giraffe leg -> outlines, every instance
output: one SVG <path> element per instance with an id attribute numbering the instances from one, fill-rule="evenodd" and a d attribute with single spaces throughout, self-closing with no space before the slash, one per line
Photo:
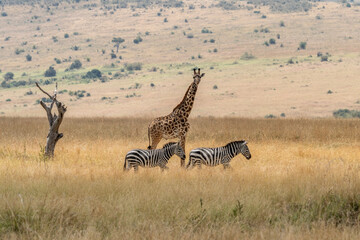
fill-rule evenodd
<path id="1" fill-rule="evenodd" d="M 185 154 L 185 140 L 186 142 L 185 136 L 182 136 L 180 140 L 180 144 L 184 151 Z M 180 160 L 182 161 L 179 163 L 181 163 L 181 167 L 185 167 L 185 161 L 186 157 L 184 158 Z M 186 156 L 186 153 L 185 155 Z"/>

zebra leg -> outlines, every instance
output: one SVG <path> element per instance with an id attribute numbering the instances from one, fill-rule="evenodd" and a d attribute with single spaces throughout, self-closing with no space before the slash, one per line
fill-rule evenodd
<path id="1" fill-rule="evenodd" d="M 197 165 L 198 169 L 200 170 L 202 168 L 201 163 L 200 159 L 199 161 L 198 159 L 197 162 L 196 160 L 194 164 Z"/>
<path id="2" fill-rule="evenodd" d="M 164 172 L 164 170 L 169 170 L 169 167 L 165 166 L 160 166 L 162 172 Z"/>
<path id="3" fill-rule="evenodd" d="M 183 136 L 181 136 L 180 140 L 180 144 L 184 151 L 185 153 L 185 144 L 186 138 L 185 140 L 185 135 Z M 185 161 L 186 157 L 183 159 L 181 159 L 181 163 L 180 161 L 181 167 L 185 167 Z M 184 155 L 186 156 L 186 154 Z"/>
<path id="4" fill-rule="evenodd" d="M 138 165 L 133 165 L 134 171 L 136 174 L 138 171 Z"/>
<path id="5" fill-rule="evenodd" d="M 223 166 L 225 170 L 227 169 L 231 169 L 231 167 L 229 163 L 224 163 Z"/>

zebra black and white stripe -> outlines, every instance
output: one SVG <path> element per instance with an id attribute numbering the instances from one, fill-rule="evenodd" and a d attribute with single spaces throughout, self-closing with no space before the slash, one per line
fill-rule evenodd
<path id="1" fill-rule="evenodd" d="M 230 162 L 234 157 L 240 153 L 249 160 L 251 157 L 251 155 L 246 141 L 242 140 L 243 141 L 237 141 L 231 142 L 224 146 L 216 148 L 200 148 L 194 149 L 190 152 L 189 161 L 187 168 L 193 168 L 196 164 L 200 168 L 202 164 L 209 166 L 216 166 L 223 163 L 224 168 L 230 167 Z"/>
<path id="2" fill-rule="evenodd" d="M 162 149 L 145 150 L 141 149 L 137 149 L 129 151 L 125 157 L 124 170 L 129 170 L 134 167 L 134 171 L 137 171 L 139 166 L 144 167 L 155 167 L 159 166 L 163 170 L 168 169 L 167 164 L 169 159 L 175 154 L 181 158 L 181 159 L 185 159 L 185 154 L 182 148 L 179 143 L 170 142 L 164 145 Z"/>

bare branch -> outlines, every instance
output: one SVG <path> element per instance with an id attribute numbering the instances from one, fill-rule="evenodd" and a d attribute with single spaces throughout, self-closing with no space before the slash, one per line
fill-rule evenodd
<path id="1" fill-rule="evenodd" d="M 45 94 L 51 99 L 53 100 L 55 98 L 53 97 L 41 88 L 37 82 L 36 85 L 44 94 Z"/>

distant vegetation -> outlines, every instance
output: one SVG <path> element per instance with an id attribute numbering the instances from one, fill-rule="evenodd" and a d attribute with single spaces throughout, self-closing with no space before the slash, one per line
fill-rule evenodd
<path id="1" fill-rule="evenodd" d="M 134 70 L 138 71 L 142 69 L 142 63 L 126 63 L 125 66 L 126 70 L 129 71 L 134 71 Z"/>
<path id="2" fill-rule="evenodd" d="M 83 76 L 83 78 L 87 78 L 92 79 L 101 78 L 102 76 L 102 74 L 100 70 L 96 69 L 92 69 L 92 70 L 87 72 L 85 76 Z"/>
<path id="3" fill-rule="evenodd" d="M 360 118 L 360 111 L 354 110 L 344 109 L 340 109 L 338 110 L 337 110 L 333 112 L 333 116 L 336 118 Z"/>
<path id="4" fill-rule="evenodd" d="M 308 42 L 300 42 L 299 45 L 299 49 L 298 47 L 299 51 L 301 48 L 302 50 L 306 49 L 307 43 Z"/>
<path id="5" fill-rule="evenodd" d="M 312 3 L 310 1 L 306 0 L 289 0 L 285 1 L 281 0 L 250 0 L 246 3 L 252 4 L 256 6 L 261 6 L 266 5 L 264 6 L 269 6 L 271 11 L 276 12 L 300 12 L 305 11 L 305 12 L 309 11 L 312 7 Z"/>
<path id="6" fill-rule="evenodd" d="M 49 69 L 46 70 L 44 74 L 45 77 L 52 77 L 56 76 L 56 69 L 55 71 L 54 67 L 50 66 Z"/>
<path id="7" fill-rule="evenodd" d="M 70 66 L 70 70 L 76 69 L 80 69 L 82 67 L 82 63 L 78 60 L 75 60 Z"/>
<path id="8" fill-rule="evenodd" d="M 250 53 L 246 52 L 241 56 L 241 58 L 239 59 L 244 60 L 248 60 L 255 59 L 255 56 Z"/>

